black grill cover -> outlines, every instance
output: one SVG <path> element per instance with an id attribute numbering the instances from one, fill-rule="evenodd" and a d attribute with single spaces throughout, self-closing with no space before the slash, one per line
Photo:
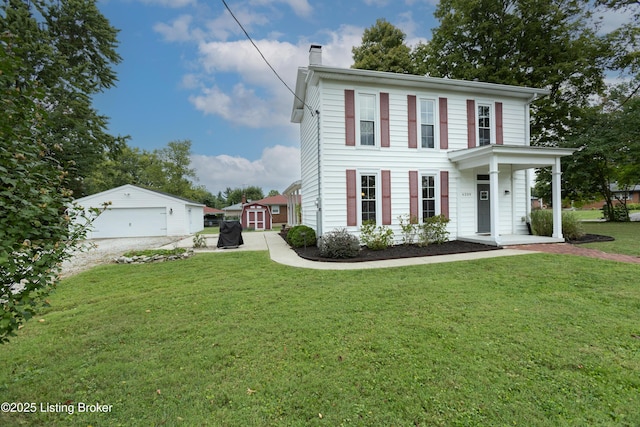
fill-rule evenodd
<path id="1" fill-rule="evenodd" d="M 242 236 L 242 224 L 238 221 L 222 221 L 220 225 L 220 229 L 219 238 L 217 243 L 217 247 L 228 248 L 236 248 L 244 243 Z"/>

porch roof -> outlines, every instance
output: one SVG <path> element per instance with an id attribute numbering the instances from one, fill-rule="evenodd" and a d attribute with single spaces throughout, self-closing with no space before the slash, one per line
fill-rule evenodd
<path id="1" fill-rule="evenodd" d="M 497 164 L 509 164 L 513 166 L 514 170 L 546 167 L 555 165 L 556 159 L 573 154 L 577 149 L 571 148 L 538 147 L 515 145 L 487 145 L 484 146 L 448 152 L 448 156 L 451 161 L 457 164 L 458 169 L 462 170 L 485 166 L 489 166 L 494 158 Z"/>

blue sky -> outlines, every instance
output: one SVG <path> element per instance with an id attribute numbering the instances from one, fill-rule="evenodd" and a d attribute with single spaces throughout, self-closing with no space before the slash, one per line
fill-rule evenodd
<path id="1" fill-rule="evenodd" d="M 117 87 L 94 98 L 96 109 L 110 119 L 109 131 L 116 135 L 131 135 L 129 145 L 148 150 L 164 147 L 170 140 L 192 140 L 192 165 L 196 170 L 198 182 L 214 194 L 225 189 L 254 185 L 262 187 L 265 194 L 273 188 L 281 192 L 300 177 L 299 144 L 299 126 L 289 122 L 293 97 L 271 71 L 226 10 L 222 0 L 99 0 L 98 6 L 113 26 L 119 29 L 119 52 L 124 61 L 116 68 L 119 80 Z M 272 65 L 291 88 L 295 87 L 296 68 L 307 65 L 309 44 L 321 44 L 323 48 L 323 64 L 348 68 L 352 63 L 351 47 L 360 45 L 363 30 L 375 24 L 377 18 L 384 18 L 404 31 L 409 45 L 429 41 L 431 30 L 438 25 L 433 15 L 438 0 L 226 0 L 229 6 Z"/>
<path id="2" fill-rule="evenodd" d="M 192 165 L 196 170 L 199 182 L 214 194 L 225 189 L 253 185 L 261 186 L 265 193 L 272 189 L 282 192 L 288 185 L 300 178 L 299 144 L 299 126 L 289 122 L 293 97 L 266 65 L 219 0 L 99 0 L 99 9 L 119 31 L 119 52 L 124 61 L 116 68 L 119 80 L 117 87 L 94 98 L 96 108 L 110 119 L 110 133 L 131 136 L 129 145 L 149 150 L 165 146 L 170 140 L 192 140 Z M 227 0 L 228 5 L 287 84 L 293 89 L 298 66 L 307 66 L 309 44 L 323 45 L 323 64 L 348 68 L 352 63 L 351 47 L 360 44 L 363 31 L 382 17 L 405 31 L 409 44 L 428 40 L 437 21 L 433 17 L 436 0 L 360 0 L 315 2 L 310 0 Z"/>

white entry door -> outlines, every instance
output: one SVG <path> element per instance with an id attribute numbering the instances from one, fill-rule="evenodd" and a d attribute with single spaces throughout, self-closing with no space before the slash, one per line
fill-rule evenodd
<path id="1" fill-rule="evenodd" d="M 257 230 L 265 230 L 265 224 L 266 214 L 264 209 L 248 210 L 248 227 Z"/>

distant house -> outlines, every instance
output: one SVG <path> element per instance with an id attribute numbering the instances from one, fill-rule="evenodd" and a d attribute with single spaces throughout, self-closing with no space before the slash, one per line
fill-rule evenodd
<path id="1" fill-rule="evenodd" d="M 399 217 L 415 217 L 420 224 L 436 214 L 451 219 L 447 227 L 451 239 L 479 241 L 498 245 L 505 241 L 518 242 L 518 236 L 528 234 L 526 220 L 530 213 L 531 175 L 534 168 L 552 166 L 553 209 L 554 225 L 552 241 L 564 241 L 561 224 L 561 157 L 570 155 L 576 150 L 530 146 L 529 106 L 538 97 L 550 93 L 544 89 L 326 66 L 322 65 L 321 46 L 311 46 L 308 66 L 298 68 L 291 121 L 300 125 L 301 165 L 302 223 L 314 228 L 318 236 L 338 228 L 345 228 L 357 237 L 364 221 L 373 221 L 394 231 L 397 242 L 402 234 Z"/>
<path id="2" fill-rule="evenodd" d="M 223 210 L 218 209 L 205 206 L 204 209 L 204 226 L 207 227 L 218 226 L 223 217 L 225 213 Z"/>
<path id="3" fill-rule="evenodd" d="M 189 235 L 204 230 L 204 205 L 199 203 L 161 192 L 147 189 L 128 184 L 75 200 L 78 204 L 86 209 L 91 208 L 99 208 L 105 203 L 110 202 L 109 207 L 93 221 L 88 238 L 109 238 Z"/>

